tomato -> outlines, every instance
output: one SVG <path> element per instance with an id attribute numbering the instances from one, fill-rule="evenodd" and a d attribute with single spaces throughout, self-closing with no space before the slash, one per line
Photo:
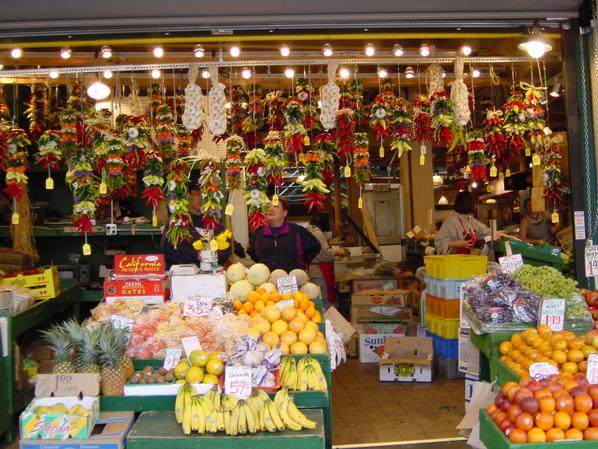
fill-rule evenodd
<path id="1" fill-rule="evenodd" d="M 589 423 L 590 421 L 590 426 L 594 427 L 598 427 L 598 408 L 595 408 L 588 413 Z"/>
<path id="2" fill-rule="evenodd" d="M 522 412 L 521 408 L 516 404 L 512 404 L 509 408 L 507 412 L 509 420 L 515 423 L 517 418 Z"/>
<path id="3" fill-rule="evenodd" d="M 545 430 L 540 429 L 536 427 L 537 428 L 532 428 L 528 433 L 528 442 L 531 443 L 541 443 L 546 442 L 546 435 L 544 431 Z"/>
<path id="4" fill-rule="evenodd" d="M 589 427 L 589 420 L 587 414 L 580 412 L 575 412 L 571 417 L 572 427 L 580 430 L 584 430 Z"/>
<path id="5" fill-rule="evenodd" d="M 562 440 L 566 439 L 565 438 L 565 434 L 563 430 L 559 428 L 555 427 L 551 429 L 549 429 L 546 433 L 547 441 L 550 442 Z"/>
<path id="6" fill-rule="evenodd" d="M 572 397 L 567 393 L 563 393 L 556 398 L 556 411 L 562 411 L 566 412 L 570 414 L 574 411 L 574 401 Z"/>
<path id="7" fill-rule="evenodd" d="M 571 416 L 567 413 L 563 411 L 559 411 L 553 416 L 554 420 L 554 424 L 556 428 L 557 427 L 563 430 L 564 430 L 568 429 L 571 425 Z"/>
<path id="8" fill-rule="evenodd" d="M 584 439 L 587 440 L 598 440 L 598 427 L 588 427 L 584 432 Z"/>
<path id="9" fill-rule="evenodd" d="M 527 432 L 527 431 L 531 430 L 534 426 L 534 420 L 531 414 L 524 412 L 522 412 L 517 418 L 515 423 L 516 427 Z"/>
<path id="10" fill-rule="evenodd" d="M 526 443 L 527 441 L 527 432 L 517 428 L 515 428 L 510 432 L 509 437 L 510 442 L 515 443 Z"/>
<path id="11" fill-rule="evenodd" d="M 541 397 L 539 400 L 539 406 L 541 411 L 546 412 L 552 412 L 554 411 L 556 406 L 556 402 L 552 395 L 551 396 Z"/>
<path id="12" fill-rule="evenodd" d="M 584 435 L 583 434 L 581 430 L 573 428 L 569 428 L 565 433 L 565 439 L 568 440 L 583 440 Z"/>
<path id="13" fill-rule="evenodd" d="M 577 412 L 588 413 L 592 410 L 593 405 L 593 401 L 590 395 L 586 393 L 578 394 L 574 399 L 574 407 Z"/>
<path id="14" fill-rule="evenodd" d="M 535 423 L 536 427 L 545 431 L 548 430 L 554 426 L 554 420 L 553 416 L 551 412 L 538 412 L 535 416 Z"/>

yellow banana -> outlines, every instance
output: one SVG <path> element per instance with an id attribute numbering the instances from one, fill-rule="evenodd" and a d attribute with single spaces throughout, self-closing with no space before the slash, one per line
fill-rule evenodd
<path id="1" fill-rule="evenodd" d="M 247 428 L 246 409 L 244 401 L 240 401 L 239 406 L 239 411 L 238 432 L 239 434 L 243 435 L 247 433 Z"/>
<path id="2" fill-rule="evenodd" d="M 186 408 L 190 407 L 193 394 L 192 393 L 192 387 L 189 383 L 185 384 L 184 403 L 184 408 Z"/>
<path id="3" fill-rule="evenodd" d="M 232 411 L 231 414 L 231 435 L 234 436 L 238 434 L 238 426 L 240 415 L 240 409 L 238 404 Z"/>
<path id="4" fill-rule="evenodd" d="M 262 413 L 263 419 L 263 425 L 264 423 L 262 430 L 266 430 L 269 432 L 273 433 L 277 431 L 278 430 L 270 414 L 268 405 L 266 404 L 265 403 L 264 408 Z"/>
<path id="5" fill-rule="evenodd" d="M 211 402 L 209 401 L 207 396 L 202 396 L 200 399 L 200 404 L 202 408 L 203 413 L 205 417 L 209 416 L 212 412 L 213 410 L 213 406 Z"/>
<path id="6" fill-rule="evenodd" d="M 274 424 L 279 431 L 283 431 L 285 428 L 285 424 L 280 414 L 279 409 L 275 404 L 275 403 L 271 401 L 267 403 L 268 410 Z"/>
<path id="7" fill-rule="evenodd" d="M 265 390 L 258 389 L 256 393 L 258 397 L 259 398 L 263 401 L 269 400 L 270 398 L 267 392 L 263 391 Z"/>
<path id="8" fill-rule="evenodd" d="M 290 417 L 304 428 L 309 429 L 315 429 L 317 425 L 316 421 L 309 420 L 297 407 L 293 400 L 289 400 L 287 403 L 287 409 Z"/>
<path id="9" fill-rule="evenodd" d="M 191 404 L 191 431 L 198 431 L 199 427 L 199 411 L 198 402 L 197 404 L 198 399 L 197 398 L 193 398 Z"/>
<path id="10" fill-rule="evenodd" d="M 216 427 L 218 431 L 222 431 L 225 429 L 224 422 L 224 411 L 221 409 L 219 409 L 217 413 L 216 423 Z"/>
<path id="11" fill-rule="evenodd" d="M 257 422 L 256 415 L 250 408 L 247 404 L 244 404 L 245 411 L 247 423 L 247 429 L 249 433 L 254 434 L 256 433 L 258 429 L 257 426 Z"/>
<path id="12" fill-rule="evenodd" d="M 297 431 L 301 430 L 302 426 L 297 422 L 289 415 L 288 406 L 290 399 L 285 399 L 282 403 L 280 409 L 280 415 L 285 427 L 291 430 Z"/>
<path id="13" fill-rule="evenodd" d="M 206 432 L 206 427 L 205 414 L 204 416 L 202 405 L 201 407 L 202 398 L 198 397 L 195 400 L 195 410 L 194 410 L 197 414 L 198 417 L 197 428 L 198 433 L 203 434 Z"/>
<path id="14" fill-rule="evenodd" d="M 277 408 L 279 408 L 281 403 L 283 400 L 288 394 L 288 391 L 285 387 L 277 392 L 274 398 L 274 404 L 275 404 Z"/>
<path id="15" fill-rule="evenodd" d="M 215 408 L 211 413 L 210 418 L 210 431 L 213 433 L 217 433 L 218 431 L 217 422 L 218 416 L 218 412 Z"/>
<path id="16" fill-rule="evenodd" d="M 226 435 L 232 435 L 231 418 L 231 411 L 225 411 L 224 414 L 224 423 L 225 431 Z"/>
<path id="17" fill-rule="evenodd" d="M 188 406 L 184 408 L 182 424 L 182 429 L 184 434 L 187 435 L 191 434 L 191 408 L 192 407 Z"/>
<path id="18" fill-rule="evenodd" d="M 319 381 L 316 373 L 313 367 L 314 366 L 309 366 L 308 368 L 307 366 L 307 371 L 308 389 L 313 391 L 319 389 Z"/>
<path id="19" fill-rule="evenodd" d="M 184 395 L 185 385 L 181 385 L 179 389 L 176 397 L 175 406 L 175 415 L 177 423 L 182 424 L 184 407 Z"/>
<path id="20" fill-rule="evenodd" d="M 299 391 L 307 391 L 308 389 L 307 371 L 308 367 L 305 367 L 300 370 L 298 370 L 297 389 Z"/>
<path id="21" fill-rule="evenodd" d="M 217 385 L 214 385 L 214 386 L 211 391 L 212 391 L 212 402 L 214 409 L 218 410 L 221 406 L 221 394 Z"/>

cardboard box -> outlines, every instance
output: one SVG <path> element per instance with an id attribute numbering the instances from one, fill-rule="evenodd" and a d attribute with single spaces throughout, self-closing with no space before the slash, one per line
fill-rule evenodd
<path id="1" fill-rule="evenodd" d="M 381 381 L 418 382 L 432 382 L 433 342 L 432 338 L 422 337 L 406 337 L 390 337 L 386 339 L 383 358 L 378 361 L 380 378 Z"/>
<path id="2" fill-rule="evenodd" d="M 379 361 L 384 350 L 385 342 L 387 337 L 392 337 L 394 334 L 366 334 L 359 332 L 359 349 L 358 354 L 360 363 L 375 363 Z"/>
<path id="3" fill-rule="evenodd" d="M 398 280 L 395 278 L 389 278 L 372 279 L 354 280 L 352 282 L 352 293 L 357 294 L 367 290 L 394 290 L 398 289 Z"/>
<path id="4" fill-rule="evenodd" d="M 90 438 L 77 440 L 59 440 L 21 439 L 20 444 L 20 449 L 124 449 L 126 444 L 126 438 L 133 425 L 135 418 L 134 412 L 102 412 L 99 416 Z"/>
<path id="5" fill-rule="evenodd" d="M 53 267 L 46 269 L 40 273 L 25 275 L 19 273 L 15 276 L 11 276 L 0 279 L 0 283 L 6 285 L 15 285 L 27 288 L 36 294 L 36 299 L 43 299 L 54 298 L 60 294 L 60 287 L 57 267 L 53 266 Z"/>
<path id="6" fill-rule="evenodd" d="M 356 330 L 343 316 L 335 307 L 329 307 L 324 313 L 324 320 L 330 320 L 334 329 L 341 337 L 344 343 L 348 342 L 356 332 Z"/>
<path id="7" fill-rule="evenodd" d="M 104 283 L 104 296 L 107 304 L 111 304 L 119 300 L 141 300 L 148 304 L 160 304 L 165 301 L 166 289 L 166 282 L 165 278 L 156 278 L 157 279 L 123 280 L 106 280 Z"/>
<path id="8" fill-rule="evenodd" d="M 189 276 L 171 276 L 170 280 L 171 284 L 171 300 L 174 302 L 184 302 L 186 299 L 194 297 L 223 298 L 226 293 L 226 281 L 225 274 L 200 274 Z"/>
<path id="9" fill-rule="evenodd" d="M 163 254 L 151 254 L 147 255 L 114 255 L 114 275 L 118 277 L 121 276 L 156 276 L 163 277 L 165 274 L 165 263 Z"/>
<path id="10" fill-rule="evenodd" d="M 348 341 L 344 342 L 344 349 L 347 357 L 354 358 L 358 357 L 358 351 L 359 335 L 358 333 L 354 333 L 350 338 Z"/>
<path id="11" fill-rule="evenodd" d="M 401 307 L 405 307 L 409 306 L 410 298 L 410 292 L 407 290 L 394 289 L 392 290 L 367 290 L 351 296 L 351 303 L 352 307 L 361 306 L 377 306 L 381 305 Z"/>
<path id="12" fill-rule="evenodd" d="M 413 318 L 413 313 L 411 308 L 405 307 L 383 306 L 375 306 L 367 307 L 362 306 L 360 307 L 351 307 L 351 322 L 354 327 L 358 327 L 360 324 L 367 323 L 381 323 L 404 322 L 410 322 Z"/>
<path id="13" fill-rule="evenodd" d="M 480 372 L 480 360 L 479 349 L 471 342 L 470 335 L 471 329 L 463 327 L 459 329 L 459 355 L 458 370 L 469 375 L 478 376 Z"/>
<path id="14" fill-rule="evenodd" d="M 468 413 L 471 402 L 473 395 L 473 390 L 475 383 L 479 381 L 479 376 L 469 375 L 465 375 L 465 409 Z"/>
<path id="15" fill-rule="evenodd" d="M 20 435 L 24 439 L 66 440 L 70 438 L 75 439 L 86 439 L 90 437 L 99 416 L 99 375 L 93 374 L 44 375 L 40 374 L 37 378 L 34 399 L 23 412 L 20 417 Z M 59 410 L 48 410 L 41 412 L 37 407 L 51 407 L 61 403 L 68 409 L 66 413 Z M 81 405 L 87 412 L 84 416 L 71 410 L 75 405 Z"/>

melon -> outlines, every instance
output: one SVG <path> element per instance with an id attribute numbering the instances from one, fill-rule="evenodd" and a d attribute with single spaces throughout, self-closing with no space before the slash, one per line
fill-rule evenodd
<path id="1" fill-rule="evenodd" d="M 269 282 L 273 284 L 273 285 L 277 285 L 277 279 L 284 277 L 287 277 L 288 275 L 285 270 L 280 269 L 276 269 L 270 274 L 269 281 Z"/>
<path id="2" fill-rule="evenodd" d="M 269 282 L 267 282 L 259 286 L 259 288 L 263 289 L 266 293 L 277 290 L 277 287 L 273 284 Z"/>
<path id="3" fill-rule="evenodd" d="M 226 271 L 226 277 L 229 283 L 234 283 L 241 280 L 245 279 L 246 275 L 246 270 L 244 265 L 238 262 L 229 267 Z"/>
<path id="4" fill-rule="evenodd" d="M 289 274 L 289 276 L 294 276 L 296 277 L 298 286 L 301 287 L 306 284 L 309 280 L 308 274 L 303 270 L 299 269 L 293 269 Z"/>
<path id="5" fill-rule="evenodd" d="M 239 280 L 231 285 L 230 294 L 232 301 L 239 300 L 245 303 L 250 292 L 254 290 L 254 286 L 247 280 Z"/>
<path id="6" fill-rule="evenodd" d="M 308 295 L 311 300 L 314 300 L 320 297 L 320 287 L 315 284 L 310 282 L 306 282 L 300 289 L 301 292 L 307 295 Z"/>
<path id="7" fill-rule="evenodd" d="M 270 275 L 270 271 L 265 264 L 257 263 L 250 267 L 247 274 L 247 280 L 255 286 L 258 286 L 267 282 L 268 282 Z"/>

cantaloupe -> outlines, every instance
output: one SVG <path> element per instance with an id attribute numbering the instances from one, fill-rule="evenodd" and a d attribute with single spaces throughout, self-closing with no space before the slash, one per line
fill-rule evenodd
<path id="1" fill-rule="evenodd" d="M 270 273 L 269 282 L 273 284 L 273 285 L 277 285 L 277 284 L 276 280 L 282 277 L 287 277 L 288 275 L 285 270 L 280 269 L 276 269 Z"/>
<path id="2" fill-rule="evenodd" d="M 270 271 L 265 264 L 258 263 L 251 266 L 248 271 L 247 275 L 247 279 L 252 285 L 257 286 L 261 285 L 268 282 L 270 275 Z"/>
<path id="3" fill-rule="evenodd" d="M 246 270 L 244 265 L 238 262 L 229 267 L 226 271 L 226 277 L 229 283 L 234 283 L 241 280 L 245 279 L 246 275 Z"/>
<path id="4" fill-rule="evenodd" d="M 230 293 L 232 301 L 239 300 L 245 303 L 250 292 L 254 290 L 254 286 L 247 280 L 243 279 L 232 284 L 230 289 Z"/>
<path id="5" fill-rule="evenodd" d="M 320 288 L 316 284 L 309 282 L 308 282 L 300 288 L 300 291 L 305 294 L 308 295 L 311 300 L 312 300 L 316 299 L 320 297 Z"/>
<path id="6" fill-rule="evenodd" d="M 269 282 L 267 282 L 261 285 L 258 287 L 264 289 L 266 293 L 277 290 L 277 287 L 273 284 Z"/>
<path id="7" fill-rule="evenodd" d="M 299 287 L 301 287 L 306 284 L 309 280 L 309 276 L 308 275 L 304 270 L 298 269 L 293 269 L 289 274 L 289 276 L 295 276 L 297 279 L 297 283 Z"/>

